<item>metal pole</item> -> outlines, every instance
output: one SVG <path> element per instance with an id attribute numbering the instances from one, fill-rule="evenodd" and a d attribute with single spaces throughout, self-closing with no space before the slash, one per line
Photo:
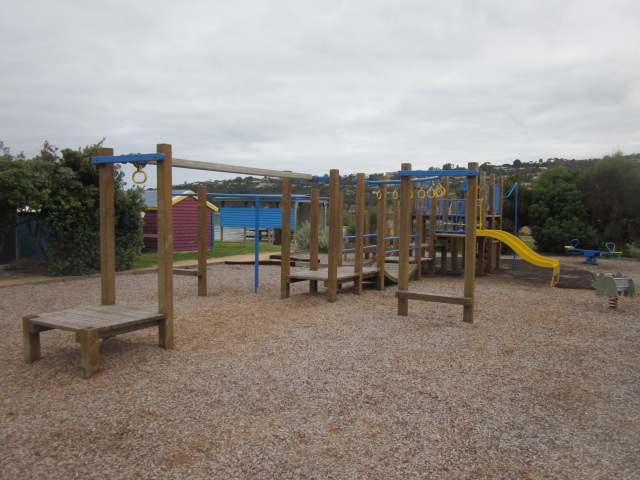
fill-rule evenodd
<path id="1" fill-rule="evenodd" d="M 260 232 L 259 228 L 260 224 L 260 197 L 256 197 L 255 202 L 255 218 L 254 241 L 254 256 L 255 260 L 254 269 L 254 293 L 257 293 L 259 285 L 259 248 Z"/>

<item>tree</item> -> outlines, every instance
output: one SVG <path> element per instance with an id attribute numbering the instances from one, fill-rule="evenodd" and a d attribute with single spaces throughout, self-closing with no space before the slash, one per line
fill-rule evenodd
<path id="1" fill-rule="evenodd" d="M 17 161 L 15 161 L 8 148 L 0 141 L 0 187 L 0 218 L 0 253 L 2 252 L 6 236 L 11 232 L 13 226 L 15 225 L 17 209 L 12 200 L 13 183 L 20 179 L 20 171 L 21 164 Z"/>
<path id="2" fill-rule="evenodd" d="M 586 206 L 591 211 L 591 219 L 600 236 L 600 249 L 607 242 L 614 242 L 621 247 L 626 245 L 640 242 L 640 202 L 638 198 L 640 191 L 640 163 L 624 156 L 621 152 L 617 152 L 612 156 L 606 156 L 594 164 L 581 179 L 580 186 L 585 193 Z"/>
<path id="3" fill-rule="evenodd" d="M 38 210 L 42 204 L 48 190 L 47 183 L 51 178 L 51 172 L 47 165 L 35 160 L 26 160 L 23 154 L 12 156 L 9 149 L 0 141 L 0 150 L 2 154 L 0 158 L 0 239 L 16 227 L 17 213 L 29 214 Z M 49 145 L 45 143 L 44 149 L 50 149 Z M 4 246 L 0 245 L 0 252 Z"/>
<path id="4" fill-rule="evenodd" d="M 525 226 L 529 226 L 529 208 L 532 202 L 532 190 L 523 183 L 520 174 L 516 174 L 507 178 L 504 183 L 503 195 L 510 191 L 514 183 L 518 182 L 517 192 L 518 196 L 518 210 L 517 215 L 519 228 Z M 513 232 L 514 228 L 516 214 L 515 209 L 515 190 L 509 197 L 504 199 L 502 216 L 503 222 L 503 230 Z"/>
<path id="5" fill-rule="evenodd" d="M 99 183 L 97 167 L 91 163 L 91 158 L 99 153 L 100 143 L 77 150 L 65 149 L 60 152 L 46 141 L 39 155 L 29 160 L 10 158 L 4 154 L 0 168 L 0 191 L 8 206 L 7 211 L 27 213 L 37 219 L 36 228 L 29 230 L 35 244 L 39 247 L 50 275 L 75 275 L 89 273 L 100 269 L 99 240 Z M 142 213 L 145 208 L 139 189 L 124 190 L 123 173 L 116 168 L 115 216 L 116 246 L 116 270 L 130 268 L 142 245 Z M 7 217 L 3 201 L 2 218 Z"/>
<path id="6" fill-rule="evenodd" d="M 568 171 L 563 167 L 555 167 L 543 173 L 533 186 L 532 193 L 532 203 L 529 209 L 529 219 L 533 237 L 540 251 L 560 253 L 564 251 L 564 246 L 572 239 L 577 237 L 586 248 L 594 248 L 597 243 L 597 232 L 589 223 L 587 210 L 585 206 L 585 194 L 578 188 L 577 181 L 580 175 L 580 171 Z"/>

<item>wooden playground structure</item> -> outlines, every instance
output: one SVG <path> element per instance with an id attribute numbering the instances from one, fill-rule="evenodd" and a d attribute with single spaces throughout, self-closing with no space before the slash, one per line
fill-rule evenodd
<path id="1" fill-rule="evenodd" d="M 103 148 L 93 162 L 98 165 L 100 186 L 100 221 L 101 305 L 89 306 L 27 316 L 23 317 L 23 337 L 25 362 L 32 363 L 40 358 L 40 333 L 54 329 L 66 330 L 76 334 L 76 340 L 80 345 L 80 354 L 83 377 L 88 378 L 99 370 L 99 341 L 118 335 L 146 328 L 158 327 L 159 346 L 169 350 L 174 347 L 173 274 L 194 275 L 193 271 L 173 270 L 172 196 L 172 167 L 286 178 L 314 179 L 312 175 L 178 159 L 172 158 L 172 145 L 159 143 L 155 154 L 139 154 L 114 156 L 113 149 Z M 115 163 L 132 163 L 138 167 L 138 174 L 147 163 L 155 164 L 157 173 L 158 243 L 158 311 L 149 311 L 136 306 L 117 305 L 115 282 L 115 194 L 114 167 Z M 199 278 L 199 294 L 206 294 L 206 249 L 201 247 L 196 274 Z M 200 192 L 199 202 L 206 202 L 206 192 Z M 202 230 L 199 238 L 205 238 Z"/>
<path id="2" fill-rule="evenodd" d="M 327 286 L 327 301 L 336 302 L 339 285 L 353 281 L 355 294 L 361 294 L 363 282 L 368 279 L 375 279 L 377 289 L 382 290 L 387 280 L 398 284 L 398 313 L 406 316 L 408 312 L 408 300 L 420 300 L 462 305 L 464 309 L 463 320 L 472 323 L 476 270 L 480 274 L 494 271 L 499 267 L 500 253 L 500 241 L 475 235 L 477 227 L 485 225 L 493 229 L 501 226 L 502 195 L 495 196 L 501 191 L 502 179 L 496 184 L 495 176 L 491 176 L 487 189 L 485 173 L 478 171 L 478 163 L 470 163 L 468 170 L 440 172 L 428 171 L 411 171 L 411 164 L 404 164 L 398 174 L 400 178 L 399 201 L 394 209 L 394 221 L 398 226 L 398 236 L 388 235 L 386 224 L 388 196 L 387 181 L 370 182 L 377 185 L 378 208 L 377 233 L 368 235 L 376 238 L 376 245 L 365 245 L 364 223 L 365 185 L 364 173 L 356 176 L 356 227 L 353 265 L 342 265 L 343 242 L 338 170 L 332 170 L 330 177 L 330 209 L 328 267 L 318 268 L 317 223 L 317 214 L 312 213 L 310 253 L 310 264 L 308 269 L 291 272 L 289 266 L 290 244 L 283 242 L 282 255 L 281 298 L 289 297 L 291 283 L 309 281 L 309 292 L 317 292 L 319 280 Z M 450 250 L 452 268 L 457 270 L 458 248 L 473 244 L 474 248 L 464 248 L 464 292 L 462 296 L 439 296 L 407 290 L 411 278 L 420 279 L 425 264 L 431 277 L 435 274 L 436 252 L 440 250 L 441 274 L 445 275 L 447 255 Z M 419 178 L 415 184 L 413 179 L 423 176 L 431 179 L 440 177 L 447 187 L 440 187 L 446 192 L 450 177 L 466 177 L 467 195 L 456 204 L 465 206 L 466 210 L 452 216 L 450 210 L 451 199 L 440 200 L 434 195 L 426 195 Z M 376 265 L 364 265 L 364 259 L 367 248 L 375 253 Z M 283 198 L 287 198 L 290 186 L 283 186 Z M 312 200 L 312 212 L 317 211 L 317 207 Z M 487 195 L 490 191 L 487 201 L 481 200 Z M 480 267 L 476 269 L 476 258 Z"/>
<path id="3" fill-rule="evenodd" d="M 355 294 L 362 294 L 364 281 L 375 281 L 377 290 L 384 290 L 386 280 L 399 284 L 396 293 L 399 315 L 408 315 L 409 300 L 431 301 L 463 306 L 463 321 L 473 323 L 476 264 L 480 275 L 498 269 L 500 257 L 500 241 L 488 235 L 478 237 L 477 228 L 500 229 L 502 207 L 501 180 L 497 183 L 492 175 L 488 185 L 477 163 L 469 163 L 468 170 L 435 171 L 414 171 L 408 163 L 397 173 L 401 180 L 369 182 L 377 185 L 378 209 L 377 232 L 365 235 L 365 174 L 356 175 L 356 231 L 353 264 L 343 265 L 342 205 L 338 170 L 331 170 L 329 178 L 329 242 L 328 265 L 321 268 L 319 264 L 318 239 L 320 198 L 318 189 L 311 192 L 311 227 L 309 269 L 291 271 L 291 237 L 289 228 L 283 228 L 281 262 L 281 299 L 289 297 L 291 283 L 309 281 L 309 292 L 318 292 L 318 282 L 325 283 L 327 301 L 336 302 L 339 286 L 353 281 Z M 40 358 L 40 332 L 57 329 L 74 332 L 79 345 L 83 377 L 87 378 L 99 370 L 99 340 L 145 328 L 158 327 L 159 346 L 168 350 L 174 347 L 173 274 L 198 276 L 198 295 L 207 295 L 205 224 L 207 193 L 203 186 L 198 190 L 200 239 L 197 270 L 173 269 L 172 202 L 172 167 L 282 178 L 282 226 L 291 226 L 292 184 L 293 179 L 321 180 L 311 174 L 243 167 L 173 158 L 171 144 L 158 144 L 156 153 L 114 156 L 113 150 L 104 148 L 92 162 L 98 165 L 100 184 L 101 304 L 23 317 L 24 357 L 28 364 Z M 138 167 L 138 174 L 146 164 L 154 164 L 157 170 L 158 264 L 157 311 L 116 304 L 115 274 L 114 167 L 115 163 L 131 163 Z M 451 254 L 452 267 L 457 269 L 458 247 L 463 246 L 464 280 L 462 295 L 441 296 L 409 289 L 409 280 L 420 277 L 427 266 L 429 275 L 435 276 L 436 251 L 441 251 L 441 273 L 445 275 L 447 252 Z M 454 199 L 424 194 L 424 179 L 439 178 L 446 186 L 439 189 L 447 191 L 448 177 L 465 177 L 467 198 L 456 201 L 453 213 L 450 207 Z M 396 235 L 389 235 L 387 223 L 388 184 L 400 183 L 399 201 L 395 206 Z M 375 254 L 375 263 L 365 264 L 365 256 Z M 392 199 L 399 197 L 395 190 Z M 375 245 L 369 242 L 375 236 Z"/>

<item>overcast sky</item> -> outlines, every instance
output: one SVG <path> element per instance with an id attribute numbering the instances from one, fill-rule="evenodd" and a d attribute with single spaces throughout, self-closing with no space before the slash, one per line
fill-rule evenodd
<path id="1" fill-rule="evenodd" d="M 418 169 L 471 162 L 499 164 L 559 157 L 599 158 L 621 148 L 626 153 L 640 153 L 640 2 L 636 0 L 493 0 L 489 1 L 379 0 L 343 1 L 321 0 L 152 0 L 2 0 L 0 23 L 0 138 L 12 152 L 35 156 L 45 140 L 61 148 L 77 148 L 102 140 L 118 154 L 155 152 L 157 143 L 171 143 L 174 157 L 317 174 L 339 167 L 343 173 L 396 171 L 405 162 Z M 236 176 L 174 168 L 174 183 Z"/>

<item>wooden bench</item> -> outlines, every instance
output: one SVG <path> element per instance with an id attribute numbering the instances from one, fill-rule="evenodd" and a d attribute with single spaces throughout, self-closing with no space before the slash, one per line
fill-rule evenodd
<path id="1" fill-rule="evenodd" d="M 32 363 L 40 358 L 40 332 L 55 329 L 67 330 L 76 333 L 76 340 L 80 345 L 80 354 L 83 377 L 88 378 L 99 370 L 99 341 L 121 334 L 152 327 L 158 326 L 161 346 L 163 335 L 162 330 L 165 326 L 165 318 L 163 314 L 152 312 L 136 307 L 117 305 L 83 306 L 82 307 L 55 312 L 28 316 L 23 317 L 24 358 L 27 363 Z"/>

